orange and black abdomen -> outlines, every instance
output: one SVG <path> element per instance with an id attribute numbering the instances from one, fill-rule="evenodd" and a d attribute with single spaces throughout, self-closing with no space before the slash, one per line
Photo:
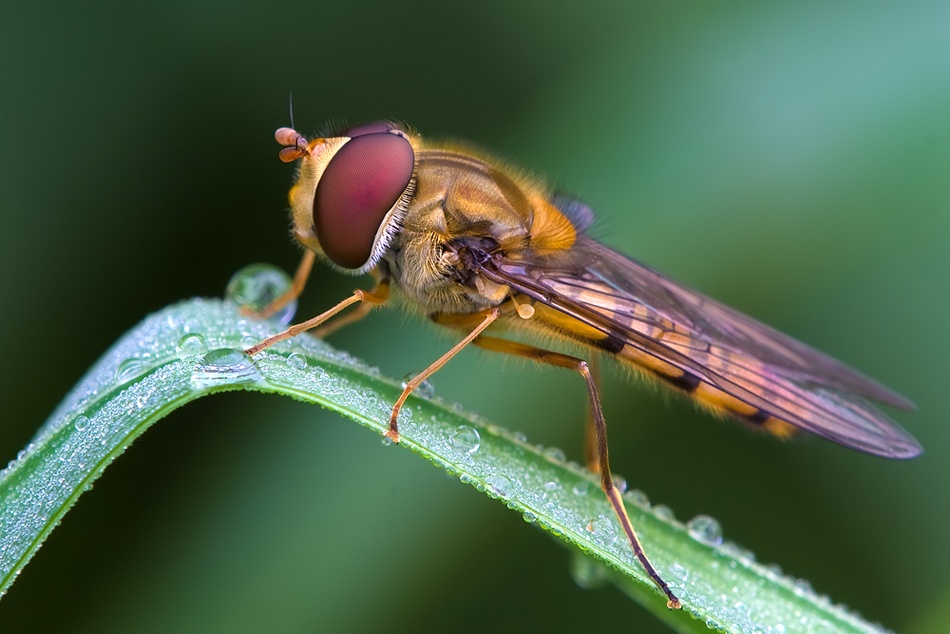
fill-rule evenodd
<path id="1" fill-rule="evenodd" d="M 626 367 L 648 377 L 657 379 L 673 389 L 690 397 L 698 404 L 720 415 L 727 415 L 781 437 L 789 437 L 798 431 L 796 427 L 702 380 L 698 375 L 682 369 L 645 352 L 620 337 L 605 334 L 601 330 L 546 305 L 534 302 L 535 318 L 545 325 L 547 330 L 563 337 L 577 341 L 608 354 Z"/>
<path id="2" fill-rule="evenodd" d="M 597 347 L 610 353 L 622 363 L 659 380 L 678 391 L 687 395 L 700 405 L 718 414 L 725 414 L 781 437 L 789 437 L 798 431 L 796 427 L 773 416 L 767 411 L 751 405 L 728 393 L 715 387 L 689 371 L 683 370 L 644 352 L 632 345 L 612 336 L 607 336 L 595 342 Z"/>

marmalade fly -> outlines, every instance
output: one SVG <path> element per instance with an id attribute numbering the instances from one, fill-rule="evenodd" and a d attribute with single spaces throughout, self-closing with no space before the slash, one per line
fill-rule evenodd
<path id="1" fill-rule="evenodd" d="M 293 326 L 246 350 L 251 356 L 277 342 L 315 328 L 320 336 L 363 317 L 397 290 L 402 300 L 437 323 L 464 333 L 459 343 L 408 382 L 392 410 L 386 437 L 399 442 L 397 415 L 409 394 L 468 344 L 575 371 L 585 380 L 590 404 L 587 456 L 639 562 L 673 608 L 682 605 L 646 556 L 610 474 L 605 425 L 595 379 L 585 359 L 495 336 L 506 331 L 545 335 L 609 357 L 686 395 L 711 411 L 728 415 L 782 437 L 803 429 L 855 450 L 887 458 L 906 459 L 922 453 L 918 442 L 865 398 L 903 409 L 914 407 L 907 399 L 818 351 L 675 282 L 656 271 L 603 246 L 585 234 L 594 217 L 588 205 L 551 191 L 543 182 L 462 146 L 432 143 L 395 122 L 383 121 L 350 128 L 337 136 L 309 140 L 289 127 L 275 133 L 283 162 L 298 162 L 297 179 L 289 194 L 294 236 L 307 249 L 289 290 L 260 314 L 268 316 L 301 294 L 316 256 L 343 273 L 372 275 L 377 283 L 371 291 L 358 290 L 325 313 Z M 328 320 L 355 303 L 355 310 L 324 326 Z"/>

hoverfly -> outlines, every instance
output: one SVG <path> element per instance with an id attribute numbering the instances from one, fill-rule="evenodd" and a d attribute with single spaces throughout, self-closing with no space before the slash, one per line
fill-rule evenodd
<path id="1" fill-rule="evenodd" d="M 397 414 L 410 393 L 468 344 L 572 370 L 585 379 L 590 403 L 588 465 L 596 473 L 638 560 L 674 609 L 681 603 L 645 555 L 609 469 L 605 421 L 594 378 L 585 359 L 499 337 L 497 333 L 521 331 L 570 342 L 594 353 L 602 353 L 693 398 L 697 403 L 783 437 L 803 429 L 855 450 L 888 458 L 907 459 L 922 452 L 917 441 L 864 398 L 907 410 L 914 406 L 905 398 L 826 355 L 675 282 L 656 271 L 603 246 L 583 233 L 593 222 L 593 211 L 581 202 L 552 192 L 545 184 L 471 150 L 453 145 L 432 143 L 395 122 L 383 121 L 350 128 L 337 136 L 309 140 L 291 128 L 280 128 L 275 135 L 283 162 L 299 162 L 296 182 L 289 194 L 294 237 L 307 249 L 290 290 L 260 314 L 265 317 L 301 294 L 316 256 L 343 273 L 372 275 L 377 283 L 371 291 L 358 290 L 325 313 L 293 326 L 247 350 L 251 356 L 281 340 L 318 327 L 320 335 L 357 320 L 398 291 L 403 301 L 435 322 L 463 333 L 460 342 L 407 383 L 393 408 L 386 436 L 398 443 Z M 324 323 L 354 303 L 358 308 L 328 324 Z"/>

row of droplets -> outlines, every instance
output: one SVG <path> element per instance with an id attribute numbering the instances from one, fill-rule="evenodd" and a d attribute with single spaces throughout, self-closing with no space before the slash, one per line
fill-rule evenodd
<path id="1" fill-rule="evenodd" d="M 807 580 L 786 576 L 778 565 L 763 566 L 756 564 L 754 553 L 724 538 L 722 527 L 718 520 L 702 513 L 687 521 L 684 525 L 688 535 L 697 542 L 712 547 L 730 559 L 730 567 L 757 565 L 761 573 L 772 581 L 789 585 L 797 595 L 819 603 L 830 605 L 830 601 L 826 596 L 818 595 Z M 493 497 L 507 500 L 509 508 L 517 508 L 518 504 L 509 499 L 520 487 L 507 476 L 499 473 L 493 473 L 478 479 L 463 473 L 461 479 Z M 482 446 L 480 435 L 477 429 L 468 425 L 459 425 L 451 436 L 452 447 L 461 455 L 474 456 Z M 614 516 L 600 515 L 587 521 L 584 528 L 597 541 L 613 543 L 620 537 Z M 649 498 L 641 491 L 635 489 L 624 493 L 625 499 L 644 509 L 651 508 L 655 516 L 670 523 L 677 523 L 672 509 L 664 505 L 651 506 Z M 581 469 L 573 463 L 565 463 L 564 452 L 557 448 L 547 448 L 542 451 L 543 455 L 553 461 L 573 465 L 575 472 Z M 585 480 L 571 487 L 575 495 L 586 495 L 598 485 Z M 689 575 L 688 570 L 680 564 L 673 563 L 670 570 L 675 578 L 685 581 Z M 525 509 L 522 513 L 525 522 L 545 524 L 534 511 Z M 553 481 L 544 484 L 545 491 L 553 491 L 561 485 Z M 615 476 L 615 483 L 622 493 L 626 485 L 622 478 Z M 580 585 L 589 586 L 593 580 L 584 577 L 585 573 L 574 574 L 585 579 Z M 524 442 L 524 435 L 515 433 L 515 437 Z M 717 626 L 711 620 L 709 626 Z"/>
<path id="2" fill-rule="evenodd" d="M 723 544 L 723 532 L 720 524 L 716 519 L 706 515 L 697 515 L 685 524 L 688 533 L 695 540 L 711 546 L 719 546 Z M 474 457 L 481 447 L 481 438 L 477 429 L 468 425 L 460 425 L 451 433 L 451 445 L 461 456 Z M 486 492 L 502 498 L 508 498 L 514 485 L 509 477 L 495 473 L 484 477 Z M 626 500 L 644 509 L 652 508 L 648 496 L 638 489 L 627 491 L 626 481 L 622 476 L 613 475 L 614 485 L 624 496 Z M 570 466 L 575 473 L 586 473 L 575 462 L 568 463 L 564 451 L 556 447 L 541 448 L 541 453 L 549 460 Z M 594 488 L 600 489 L 597 485 L 586 479 L 589 475 L 585 475 L 585 479 L 577 483 L 571 488 L 574 495 L 585 496 Z M 676 522 L 672 509 L 664 505 L 657 505 L 652 507 L 654 514 L 665 521 Z M 550 492 L 556 490 L 560 486 L 555 480 L 544 484 L 544 489 Z M 473 484 L 475 480 L 469 476 L 462 477 Z M 524 442 L 524 435 L 518 433 L 514 434 Z M 596 519 L 591 522 L 597 524 L 602 523 Z M 527 521 L 535 521 L 529 517 Z"/>

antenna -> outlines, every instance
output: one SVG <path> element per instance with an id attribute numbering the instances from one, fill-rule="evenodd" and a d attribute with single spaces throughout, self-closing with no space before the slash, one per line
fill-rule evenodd
<path id="1" fill-rule="evenodd" d="M 291 89 L 289 96 L 289 109 L 290 127 L 295 129 L 294 121 L 293 104 L 293 92 Z"/>

